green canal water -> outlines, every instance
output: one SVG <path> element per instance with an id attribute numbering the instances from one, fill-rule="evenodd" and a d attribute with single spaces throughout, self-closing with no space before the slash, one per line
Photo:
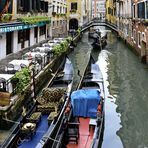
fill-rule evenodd
<path id="1" fill-rule="evenodd" d="M 148 78 L 148 67 L 140 62 L 139 58 L 121 41 L 117 39 L 115 35 L 111 32 L 108 32 L 107 46 L 100 52 L 96 51 L 92 51 L 91 42 L 88 38 L 88 32 L 83 34 L 82 41 L 78 43 L 78 44 L 74 51 L 69 56 L 74 64 L 75 72 L 75 87 L 79 80 L 79 76 L 77 76 L 77 72 L 78 68 L 82 73 L 88 61 L 89 56 L 90 52 L 98 62 L 100 66 L 104 78 L 105 92 L 106 97 L 105 104 L 105 125 L 102 146 L 102 148 L 148 148 Z"/>

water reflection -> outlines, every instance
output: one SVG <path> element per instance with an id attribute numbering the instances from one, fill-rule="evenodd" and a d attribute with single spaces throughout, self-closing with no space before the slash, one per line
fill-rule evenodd
<path id="1" fill-rule="evenodd" d="M 122 125 L 120 129 L 117 133 L 121 139 L 124 147 L 131 148 L 141 148 L 148 147 L 148 132 L 146 132 L 148 129 L 148 120 L 147 116 L 148 110 L 148 99 L 147 101 L 148 92 L 147 90 L 148 82 L 147 78 L 148 72 L 144 67 L 146 67 L 144 65 L 140 63 L 138 57 L 131 52 L 131 50 L 127 48 L 124 44 L 116 39 L 113 34 L 110 34 L 109 38 L 108 39 L 108 46 L 110 46 L 111 47 L 107 50 L 112 54 L 108 54 L 108 72 L 107 70 L 108 76 L 108 83 L 109 81 L 108 89 L 111 96 L 114 96 L 115 100 L 115 104 L 117 104 L 116 110 L 121 116 L 121 125 Z M 104 139 L 103 147 L 109 147 L 105 145 L 107 143 L 105 138 L 104 136 L 105 141 Z M 112 125 L 116 126 L 116 120 L 114 124 Z M 110 117 L 114 116 L 114 114 L 111 114 Z M 117 147 L 119 147 L 118 144 Z M 107 127 L 107 122 L 106 125 Z"/>
<path id="2" fill-rule="evenodd" d="M 105 125 L 103 141 L 102 146 L 104 148 L 148 148 L 148 116 L 147 118 L 148 110 L 148 98 L 147 100 L 148 93 L 147 89 L 148 85 L 148 81 L 147 77 L 148 73 L 148 70 L 145 65 L 141 64 L 137 56 L 126 46 L 120 41 L 116 38 L 114 34 L 110 32 L 108 35 L 107 43 L 108 43 L 107 47 L 103 50 L 100 53 L 96 51 L 92 51 L 92 54 L 97 62 L 97 59 L 104 77 L 106 98 L 105 105 Z M 76 74 L 78 68 L 82 73 L 88 61 L 89 54 L 91 53 L 91 41 L 88 40 L 88 36 L 87 31 L 83 36 L 82 42 L 79 43 L 75 50 L 70 56 L 73 61 L 75 68 Z M 75 84 L 77 84 L 80 78 L 76 75 Z"/>
<path id="3" fill-rule="evenodd" d="M 109 91 L 109 87 L 110 85 L 108 81 L 108 67 L 109 61 L 108 56 L 112 54 L 106 50 L 102 50 L 100 54 L 100 52 L 96 50 L 92 50 L 91 43 L 92 43 L 91 40 L 88 40 L 88 33 L 86 32 L 83 36 L 82 42 L 79 43 L 72 54 L 70 56 L 74 64 L 75 72 L 78 68 L 82 73 L 84 71 L 84 67 L 85 68 L 89 58 L 90 52 L 96 61 L 98 61 L 99 64 L 104 77 L 105 83 L 105 90 L 107 98 L 110 98 L 106 100 L 105 105 L 106 110 L 105 113 L 105 124 L 104 139 L 102 147 L 106 148 L 117 147 L 122 147 L 122 144 L 120 139 L 117 135 L 116 133 L 120 128 L 121 127 L 120 122 L 120 116 L 117 116 L 120 114 L 116 113 L 117 104 L 116 106 L 115 101 L 116 99 L 115 95 L 118 93 L 115 93 L 111 95 Z M 75 85 L 78 83 L 79 79 L 79 78 L 76 71 L 75 74 Z M 109 40 L 110 43 L 115 42 L 110 40 Z M 109 47 L 106 47 L 106 49 L 109 49 Z M 115 84 L 114 87 L 115 89 Z"/>

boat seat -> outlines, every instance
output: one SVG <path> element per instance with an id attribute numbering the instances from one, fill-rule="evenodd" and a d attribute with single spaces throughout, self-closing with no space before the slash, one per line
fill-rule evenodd
<path id="1" fill-rule="evenodd" d="M 21 136 L 26 139 L 31 139 L 34 134 L 35 134 L 36 130 L 36 124 L 35 123 L 31 123 L 27 122 L 29 123 L 23 123 L 21 129 Z"/>
<path id="2" fill-rule="evenodd" d="M 79 127 L 80 123 L 78 119 L 79 118 L 76 118 L 72 121 L 68 122 L 67 128 L 68 126 L 67 130 L 67 134 L 66 136 L 67 138 L 69 143 L 73 142 L 77 144 L 78 144 L 79 134 Z"/>
<path id="3" fill-rule="evenodd" d="M 40 112 L 34 112 L 34 114 L 33 112 L 31 116 L 26 118 L 28 122 L 35 123 L 37 124 L 41 119 L 41 117 L 42 113 Z"/>

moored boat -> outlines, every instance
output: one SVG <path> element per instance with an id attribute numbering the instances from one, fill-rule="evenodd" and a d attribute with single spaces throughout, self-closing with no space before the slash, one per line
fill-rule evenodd
<path id="1" fill-rule="evenodd" d="M 66 117 L 65 127 L 63 130 L 63 137 L 61 143 L 63 143 L 62 147 L 73 148 L 73 147 L 77 148 L 84 148 L 82 147 L 91 148 L 96 148 L 100 146 L 101 144 L 101 134 L 103 133 L 104 115 L 104 100 L 105 102 L 104 86 L 103 77 L 98 64 L 94 61 L 92 57 L 90 57 L 90 60 L 86 69 L 81 79 L 76 91 L 73 91 L 70 97 L 70 101 L 65 112 L 65 119 Z"/>
<path id="2" fill-rule="evenodd" d="M 49 129 L 54 131 L 58 130 L 54 127 L 54 124 L 56 124 L 57 120 L 61 115 L 62 110 L 63 112 L 63 107 L 67 105 L 67 97 L 69 97 L 70 92 L 71 92 L 73 80 L 73 67 L 71 62 L 67 56 L 64 61 L 62 61 L 60 66 L 56 72 L 52 74 L 53 78 L 48 82 L 47 86 L 43 89 L 41 93 L 37 98 L 31 110 L 25 115 L 24 116 L 18 125 L 7 140 L 2 146 L 3 147 L 18 147 L 25 148 L 27 147 L 32 148 L 36 147 L 38 143 L 39 143 L 43 136 Z M 60 122 L 59 119 L 58 122 Z"/>
<path id="3" fill-rule="evenodd" d="M 92 30 L 90 30 L 88 34 L 89 38 L 92 38 L 93 39 L 93 43 L 91 44 L 93 47 L 93 49 L 97 49 L 101 50 L 102 49 L 107 45 L 107 40 L 106 42 L 107 37 L 107 33 L 105 32 L 100 31 L 102 30 L 96 29 L 97 30 L 94 29 Z"/>

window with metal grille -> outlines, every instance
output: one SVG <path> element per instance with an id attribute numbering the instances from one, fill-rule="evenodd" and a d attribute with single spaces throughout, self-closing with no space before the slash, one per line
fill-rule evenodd
<path id="1" fill-rule="evenodd" d="M 137 14 L 138 18 L 145 18 L 145 6 L 144 2 L 140 2 L 142 3 L 138 3 L 137 6 Z"/>
<path id="2" fill-rule="evenodd" d="M 71 11 L 73 9 L 77 10 L 77 3 L 71 3 Z"/>

